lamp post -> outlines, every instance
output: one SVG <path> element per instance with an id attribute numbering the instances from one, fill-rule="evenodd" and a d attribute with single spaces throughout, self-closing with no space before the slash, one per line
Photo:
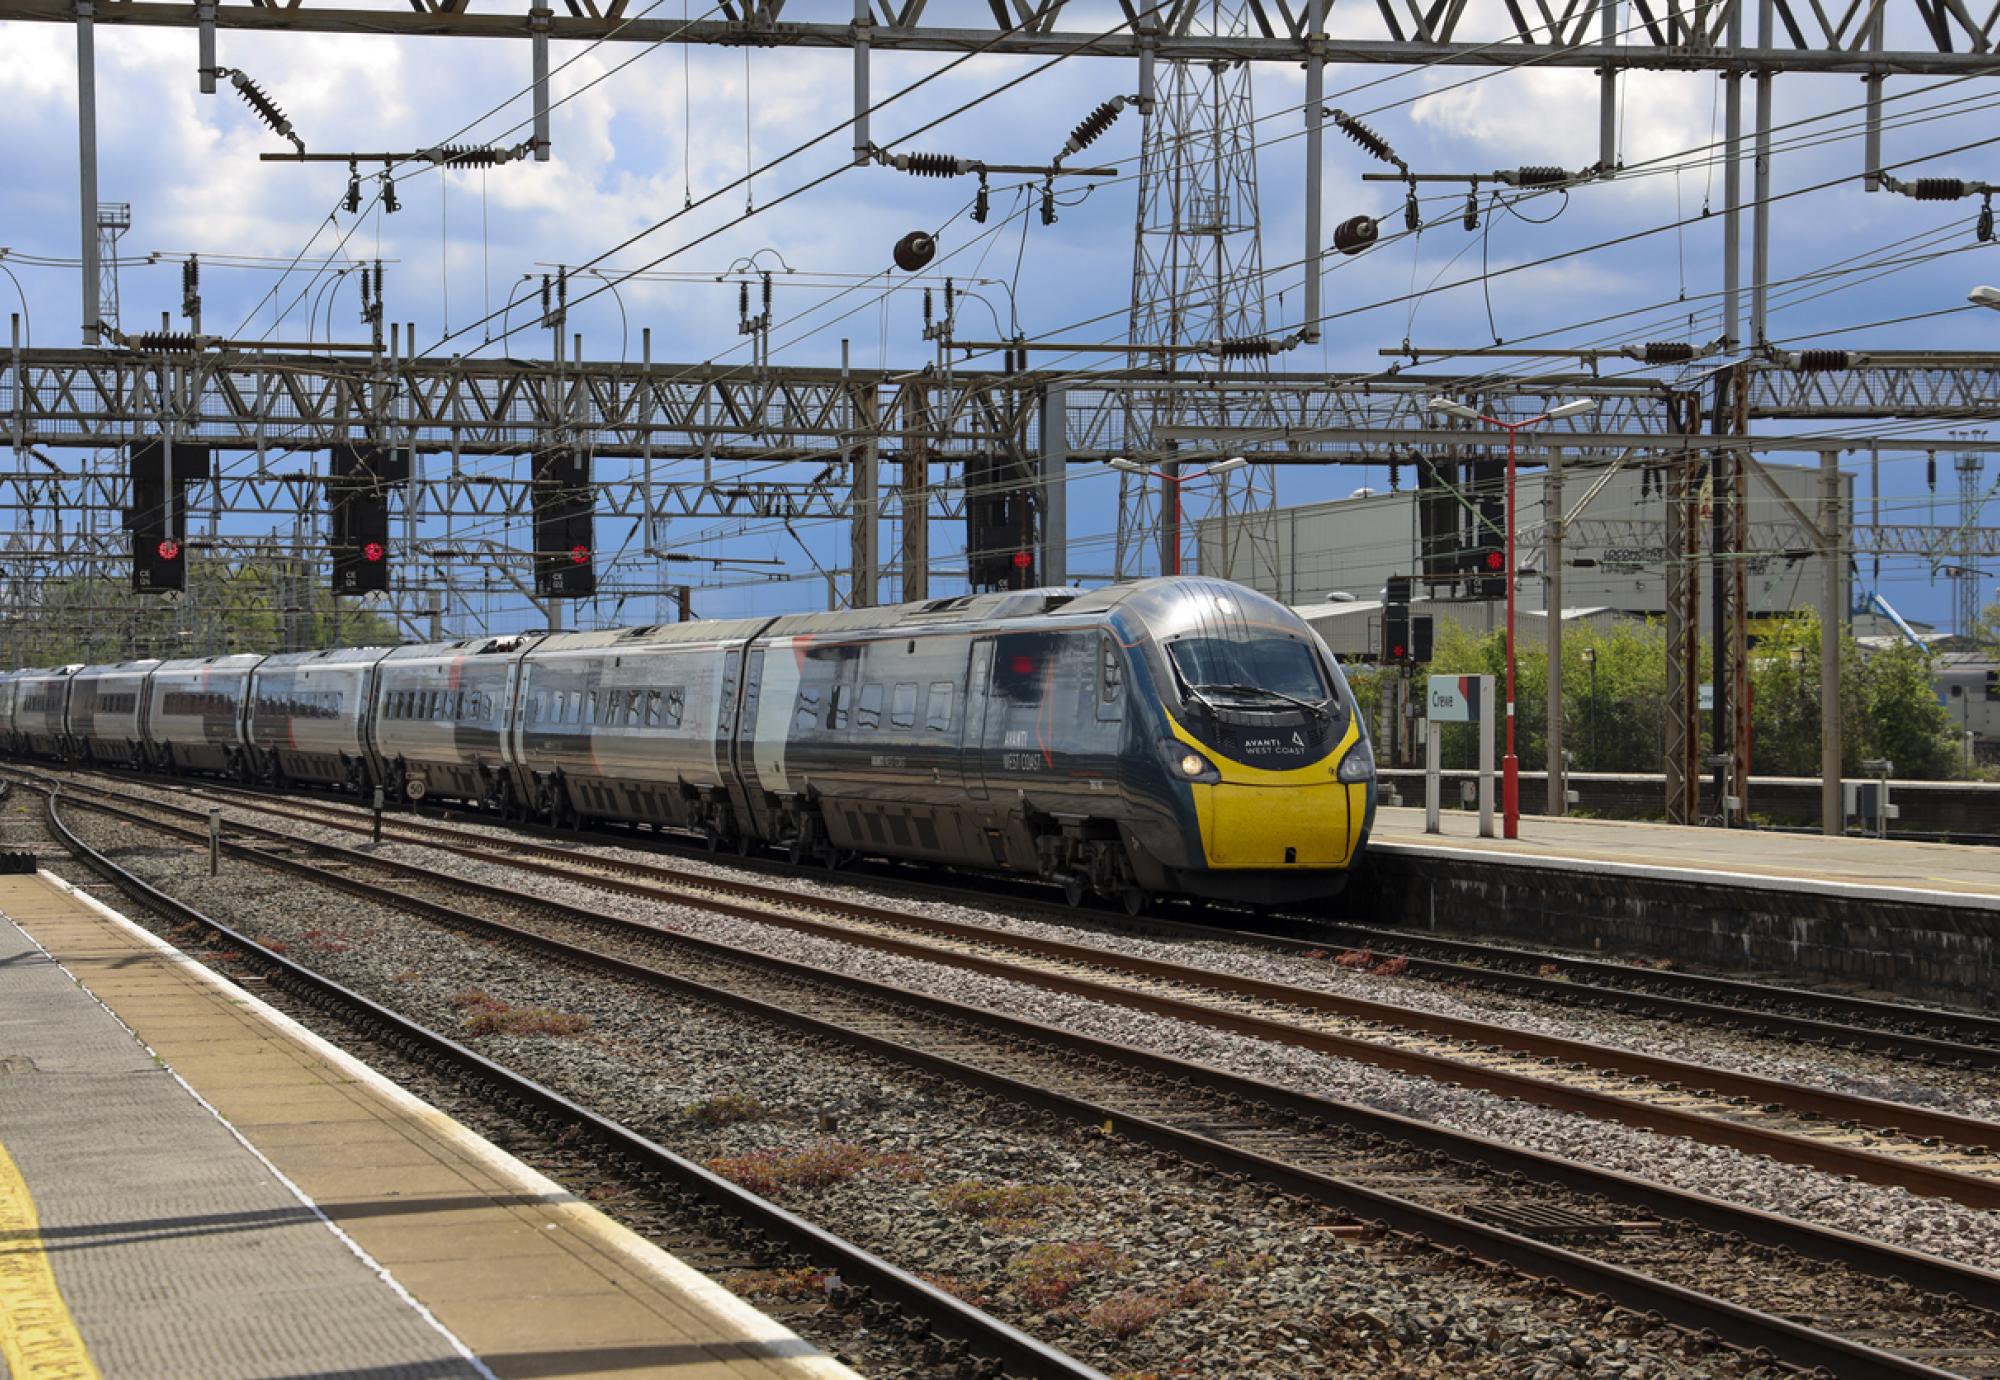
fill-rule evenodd
<path id="1" fill-rule="evenodd" d="M 1968 301 L 1973 304 L 2000 311 L 2000 287 L 1981 285 L 1973 288 L 1968 294 Z"/>
<path id="2" fill-rule="evenodd" d="M 1122 456 L 1110 457 L 1106 462 L 1111 468 L 1124 472 L 1155 478 L 1170 487 L 1172 496 L 1171 538 L 1167 548 L 1171 559 L 1163 561 L 1164 573 L 1177 576 L 1181 574 L 1181 552 L 1183 520 L 1182 488 L 1186 483 L 1206 477 L 1230 472 L 1248 466 L 1247 457 L 1237 456 L 1222 460 L 1191 473 L 1179 473 L 1155 469 L 1141 462 Z"/>
<path id="3" fill-rule="evenodd" d="M 1516 639 L 1516 433 L 1539 423 L 1589 413 L 1599 405 L 1593 399 L 1577 399 L 1522 421 L 1510 422 L 1484 414 L 1451 398 L 1434 397 L 1429 405 L 1433 411 L 1491 425 L 1506 431 L 1508 439 L 1505 506 L 1505 574 L 1506 620 L 1505 753 L 1503 757 L 1503 837 L 1517 839 L 1519 827 L 1519 770 L 1515 731 Z M 1560 620 L 1561 610 L 1550 610 L 1547 616 Z M 1549 675 L 1559 674 L 1552 660 Z M 1551 520 L 1561 521 L 1558 513 Z"/>

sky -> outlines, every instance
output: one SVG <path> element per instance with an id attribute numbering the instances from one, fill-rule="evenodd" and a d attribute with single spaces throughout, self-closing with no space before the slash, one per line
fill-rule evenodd
<path id="1" fill-rule="evenodd" d="M 851 66 L 844 52 L 557 44 L 552 161 L 401 178 L 396 213 L 343 214 L 344 166 L 260 163 L 257 154 L 288 149 L 230 90 L 200 94 L 194 31 L 97 28 L 101 198 L 133 204 L 120 278 L 126 329 L 145 329 L 180 304 L 180 255 L 200 254 L 206 331 L 276 338 L 362 339 L 356 273 L 276 271 L 292 263 L 386 261 L 388 312 L 436 352 L 546 354 L 549 342 L 521 307 L 556 264 L 654 270 L 571 310 L 590 357 L 635 358 L 646 326 L 657 362 L 744 362 L 734 281 L 715 281 L 748 255 L 777 270 L 775 363 L 837 365 L 844 338 L 860 366 L 917 367 L 931 358 L 916 290 L 881 291 L 893 243 L 914 228 L 938 233 L 941 271 L 977 282 L 961 331 L 1109 341 L 1122 338 L 1131 289 L 1139 120 L 1130 110 L 1077 163 L 1116 165 L 1120 178 L 1066 181 L 1054 226 L 996 181 L 993 217 L 981 227 L 966 216 L 972 180 L 934 181 L 849 163 Z M 1701 149 L 1722 134 L 1720 82 L 1702 73 L 1639 73 L 1625 79 L 1618 137 L 1623 176 L 1496 207 L 1482 197 L 1480 231 L 1462 227 L 1464 188 L 1436 187 L 1420 234 L 1402 234 L 1402 187 L 1360 179 L 1383 165 L 1329 128 L 1322 207 L 1328 229 L 1356 213 L 1383 217 L 1383 244 L 1356 257 L 1329 256 L 1324 341 L 1286 356 L 1287 371 L 1381 370 L 1384 347 L 1570 346 L 1713 338 L 1719 331 L 1721 172 Z M 1855 77 L 1791 75 L 1774 82 L 1780 149 L 1773 162 L 1773 338 L 1803 346 L 2000 350 L 2000 313 L 1960 308 L 1972 284 L 2000 281 L 2000 257 L 1974 239 L 1975 200 L 1942 205 L 1863 191 Z M 312 150 L 396 149 L 525 139 L 529 46 L 519 41 L 224 33 L 219 58 L 269 90 Z M 1326 102 L 1363 116 L 1414 169 L 1446 173 L 1597 160 L 1597 77 L 1586 70 L 1330 67 Z M 18 289 L 34 344 L 73 345 L 79 338 L 74 38 L 69 26 L 0 22 L 0 100 L 9 114 L 9 195 L 0 204 L 0 302 Z M 1130 61 L 876 54 L 877 143 L 1003 162 L 1044 164 L 1087 111 L 1137 86 Z M 684 519 L 663 536 L 672 549 L 782 563 L 699 576 L 696 610 L 712 615 L 825 607 L 827 585 L 812 569 L 845 561 L 845 531 Z M 1273 63 L 1252 72 L 1267 322 L 1293 330 L 1302 312 L 1303 72 Z M 2000 180 L 2000 79 L 1891 78 L 1886 155 L 1902 174 Z M 1947 457 L 1932 491 L 1922 454 L 1882 461 L 1883 521 L 1957 521 L 1956 482 Z M 1116 486 L 1096 473 L 1071 482 L 1072 571 L 1108 571 Z M 1912 619 L 1948 622 L 1952 591 L 1921 559 L 1885 563 L 1883 591 Z M 1312 502 L 1392 482 L 1383 469 L 1286 469 L 1278 500 Z M 1092 33 L 1119 23 L 1114 5 L 1076 0 L 1062 27 Z M 991 26 L 977 0 L 936 0 L 928 23 Z M 1465 36 L 1495 34 L 1500 0 L 1474 0 Z M 1372 15 L 1335 8 L 1334 32 L 1381 37 Z M 840 6 L 797 0 L 786 18 L 846 19 Z M 1912 15 L 1892 21 L 1889 45 L 1921 46 Z M 595 607 L 581 621 L 631 621 L 644 612 Z M 1889 435 L 1944 435 L 1944 425 L 1890 424 Z M 750 167 L 790 154 L 747 187 L 728 187 Z M 498 627 L 530 620 L 504 602 L 490 611 Z M 1041 356 L 1037 365 L 1079 367 L 1113 360 Z M 660 0 L 648 17 L 679 18 L 683 0 Z M 1982 488 L 2000 477 L 1999 455 L 1982 470 Z M 1849 458 L 1866 494 L 1866 458 Z"/>

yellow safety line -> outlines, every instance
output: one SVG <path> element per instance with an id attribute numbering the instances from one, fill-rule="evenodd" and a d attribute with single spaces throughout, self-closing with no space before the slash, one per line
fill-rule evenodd
<path id="1" fill-rule="evenodd" d="M 0 1359 L 10 1380 L 100 1380 L 100 1373 L 61 1294 L 40 1237 L 38 1217 L 28 1186 L 4 1145 L 0 1143 Z"/>

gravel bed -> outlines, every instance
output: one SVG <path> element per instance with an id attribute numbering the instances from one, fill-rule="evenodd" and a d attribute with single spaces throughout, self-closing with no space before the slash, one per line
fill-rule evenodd
<path id="1" fill-rule="evenodd" d="M 1070 924 L 924 898 L 916 902 L 927 916 L 1036 938 L 1088 945 L 1113 952 L 1300 986 L 1438 1015 L 1491 1022 L 1524 1032 L 1707 1065 L 1780 1081 L 2000 1122 L 2000 1077 L 1989 1071 L 1951 1069 L 1914 1063 L 1871 1052 L 1807 1047 L 1783 1038 L 1708 1028 L 1600 1010 L 1567 1008 L 1529 997 L 1338 966 L 1336 949 L 1314 959 L 1205 940 L 1164 940 L 1108 933 L 1086 921 Z M 580 840 L 576 853 L 618 860 L 662 864 L 723 881 L 743 881 L 747 870 L 699 857 L 673 856 Z M 791 875 L 781 884 L 805 898 L 855 899 L 856 887 Z M 507 841 L 512 831 L 482 819 L 454 819 L 450 823 Z M 330 830 L 320 837 L 340 843 L 343 831 Z"/>
<path id="2" fill-rule="evenodd" d="M 835 1060 L 807 1040 L 638 985 L 558 970 L 490 942 L 468 939 L 349 897 L 334 905 L 293 879 L 237 863 L 216 880 L 190 850 L 132 843 L 136 827 L 78 812 L 78 832 L 176 894 L 427 1024 L 468 1034 L 486 1052 L 697 1159 L 737 1158 L 732 1175 L 769 1177 L 781 1202 L 908 1267 L 935 1276 L 1013 1322 L 1113 1373 L 1236 1376 L 1695 1376 L 1773 1373 L 1662 1329 L 1613 1327 L 1591 1306 L 1517 1285 L 1503 1291 L 1488 1272 L 1392 1242 L 1361 1244 L 1328 1231 L 1320 1210 L 1244 1188 L 1216 1188 L 1155 1167 L 1152 1155 L 1075 1130 L 1050 1128 L 945 1084 L 845 1053 Z M 754 1298 L 813 1297 L 819 1281 L 776 1275 L 731 1281 Z M 587 1021 L 567 1034 L 476 1033 L 471 1021 L 525 1011 L 549 1029 Z M 979 1217 L 985 1190 L 1011 1184 L 1027 1202 L 1003 1201 Z"/>
<path id="3" fill-rule="evenodd" d="M 1657 1135 L 1308 1051 L 1218 1031 L 923 960 L 907 958 L 678 905 L 629 897 L 409 844 L 384 844 L 384 856 L 566 902 L 602 913 L 651 923 L 836 971 L 1077 1030 L 1111 1042 L 1149 1048 L 1306 1091 L 1406 1115 L 1983 1267 L 2000 1258 L 2000 1217 L 1959 1205 L 1676 1137 Z M 326 841 L 352 845 L 352 836 L 326 829 Z M 285 826 L 313 836 L 313 828 L 288 821 Z"/>

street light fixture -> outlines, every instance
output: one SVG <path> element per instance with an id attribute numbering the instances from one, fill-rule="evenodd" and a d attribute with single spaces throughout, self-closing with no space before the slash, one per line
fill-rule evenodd
<path id="1" fill-rule="evenodd" d="M 2000 287 L 1981 285 L 1973 288 L 1968 295 L 1968 299 L 1971 303 L 2000 311 Z"/>
<path id="2" fill-rule="evenodd" d="M 1177 473 L 1156 469 L 1130 457 L 1115 456 L 1105 459 L 1107 466 L 1121 472 L 1152 477 L 1171 487 L 1173 498 L 1173 533 L 1171 569 L 1168 573 L 1178 576 L 1181 572 L 1180 537 L 1183 525 L 1182 488 L 1186 483 L 1210 476 L 1224 474 L 1246 467 L 1251 462 L 1244 456 L 1229 457 L 1190 473 Z"/>
<path id="3" fill-rule="evenodd" d="M 1509 840 L 1519 837 L 1519 764 L 1516 745 L 1516 593 L 1517 571 L 1516 548 L 1516 432 L 1546 421 L 1577 416 L 1596 410 L 1598 402 L 1591 398 L 1574 399 L 1526 420 L 1511 422 L 1482 413 L 1468 405 L 1443 396 L 1431 399 L 1430 410 L 1504 429 L 1508 437 L 1505 507 L 1506 686 L 1505 691 L 1505 754 L 1503 758 L 1503 836 Z M 1553 609 L 1548 616 L 1559 619 L 1562 611 Z"/>

